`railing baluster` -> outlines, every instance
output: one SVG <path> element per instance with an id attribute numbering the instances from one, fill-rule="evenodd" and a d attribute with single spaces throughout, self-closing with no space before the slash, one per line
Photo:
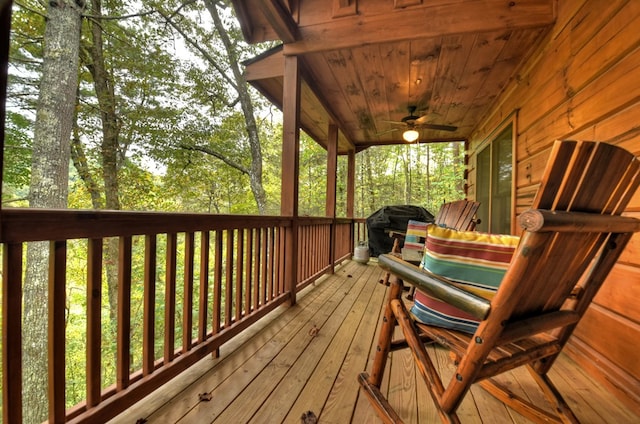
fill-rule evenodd
<path id="1" fill-rule="evenodd" d="M 234 236 L 234 229 L 230 229 L 226 231 L 226 251 L 225 274 L 225 298 L 224 300 L 225 309 L 224 323 L 226 329 L 231 325 L 233 314 L 232 308 L 233 304 L 233 278 Z"/>
<path id="2" fill-rule="evenodd" d="M 275 287 L 274 272 L 274 257 L 273 253 L 274 247 L 274 234 L 273 227 L 267 228 L 268 241 L 265 254 L 267 259 L 267 270 L 269 291 L 270 295 L 269 300 L 271 300 L 278 295 L 277 291 Z"/>
<path id="3" fill-rule="evenodd" d="M 177 233 L 167 234 L 166 265 L 165 298 L 164 337 L 164 363 L 167 364 L 173 360 L 175 356 L 175 324 L 176 302 L 176 274 L 177 260 L 176 256 L 177 240 Z"/>
<path id="4" fill-rule="evenodd" d="M 284 278 L 285 272 L 285 258 L 284 249 L 286 245 L 286 231 L 283 227 L 278 230 L 278 245 L 276 253 L 277 260 L 278 266 L 278 279 L 280 287 L 280 293 L 286 293 L 286 286 Z"/>
<path id="5" fill-rule="evenodd" d="M 237 250 L 235 272 L 236 272 L 235 295 L 235 321 L 238 322 L 241 320 L 243 313 L 242 300 L 243 302 L 243 284 L 244 278 L 243 279 L 244 242 L 244 236 L 245 238 L 244 229 L 239 228 L 237 236 Z"/>
<path id="6" fill-rule="evenodd" d="M 66 275 L 67 241 L 52 241 L 50 245 L 49 260 L 49 298 L 48 302 L 49 324 L 48 330 L 49 362 L 49 423 L 63 423 L 65 419 L 66 386 L 65 381 L 65 356 L 66 338 L 65 333 L 66 315 Z"/>
<path id="7" fill-rule="evenodd" d="M 298 228 L 298 245 L 297 243 L 298 251 L 298 258 L 297 273 L 296 284 L 304 280 L 308 272 L 309 266 L 308 257 L 309 249 L 308 240 L 308 236 L 309 226 L 299 225 Z"/>
<path id="8" fill-rule="evenodd" d="M 246 257 L 245 266 L 245 298 L 244 302 L 245 316 L 250 315 L 253 311 L 252 305 L 253 269 L 253 264 L 252 260 L 253 256 L 253 241 L 255 230 L 249 227 L 246 232 L 246 247 L 244 256 Z"/>
<path id="9" fill-rule="evenodd" d="M 261 286 L 262 290 L 261 295 L 261 302 L 263 305 L 267 303 L 271 299 L 269 289 L 267 267 L 268 256 L 267 253 L 268 233 L 266 228 L 261 228 L 261 242 L 260 246 L 261 256 Z"/>
<path id="10" fill-rule="evenodd" d="M 322 245 L 322 235 L 325 225 L 313 225 L 313 238 L 311 241 L 311 250 L 313 257 L 313 262 L 315 265 L 311 273 L 306 277 L 310 277 L 324 267 L 324 252 L 320 252 L 320 248 Z"/>
<path id="11" fill-rule="evenodd" d="M 101 360 L 102 326 L 101 314 L 102 300 L 102 271 L 103 249 L 103 239 L 89 239 L 87 249 L 87 355 L 86 372 L 87 398 L 86 402 L 88 407 L 96 406 L 101 401 L 101 371 L 102 367 Z"/>
<path id="12" fill-rule="evenodd" d="M 306 254 L 306 245 L 304 241 L 304 230 L 303 226 L 299 226 L 296 234 L 297 236 L 297 245 L 298 249 L 297 254 L 297 259 L 295 279 L 296 284 L 304 279 L 305 272 L 304 267 L 306 262 L 304 258 Z"/>
<path id="13" fill-rule="evenodd" d="M 143 306 L 144 310 L 143 327 L 143 375 L 146 376 L 152 373 L 155 368 L 155 315 L 156 296 L 157 238 L 155 234 L 145 235 L 144 270 L 144 289 Z"/>
<path id="14" fill-rule="evenodd" d="M 193 340 L 192 334 L 193 324 L 193 294 L 194 262 L 194 232 L 188 232 L 185 234 L 184 273 L 183 302 L 182 324 L 182 349 L 184 353 L 191 349 Z"/>
<path id="15" fill-rule="evenodd" d="M 310 242 L 311 245 L 309 250 L 311 255 L 310 262 L 312 267 L 306 277 L 308 277 L 316 273 L 320 269 L 322 265 L 323 255 L 320 255 L 318 251 L 319 243 L 321 242 L 320 233 L 322 226 L 318 225 L 312 225 L 310 233 L 311 233 Z"/>
<path id="16" fill-rule="evenodd" d="M 216 230 L 215 249 L 215 259 L 214 292 L 213 332 L 213 334 L 219 333 L 222 323 L 222 273 L 223 269 L 222 265 L 223 243 L 223 230 Z"/>
<path id="17" fill-rule="evenodd" d="M 132 240 L 131 235 L 119 238 L 118 290 L 117 321 L 117 345 L 116 384 L 118 392 L 129 387 L 131 358 L 130 352 L 131 328 L 131 288 Z"/>
<path id="18" fill-rule="evenodd" d="M 209 294 L 209 273 L 210 235 L 209 231 L 202 231 L 200 237 L 200 283 L 199 306 L 198 337 L 198 343 L 203 343 L 207 337 L 207 327 L 208 323 L 207 318 Z"/>
<path id="19" fill-rule="evenodd" d="M 261 293 L 261 283 L 260 285 L 261 277 L 260 269 L 261 257 L 261 237 L 262 233 L 260 228 L 255 229 L 255 245 L 256 247 L 254 253 L 254 311 L 258 310 L 262 304 Z"/>
<path id="20" fill-rule="evenodd" d="M 21 424 L 22 420 L 22 294 L 22 277 L 23 269 L 22 265 L 23 249 L 23 243 L 6 243 L 3 248 L 3 281 L 2 304 L 3 315 L 2 330 L 3 337 L 2 354 L 3 364 L 2 368 L 3 384 L 3 422 Z"/>

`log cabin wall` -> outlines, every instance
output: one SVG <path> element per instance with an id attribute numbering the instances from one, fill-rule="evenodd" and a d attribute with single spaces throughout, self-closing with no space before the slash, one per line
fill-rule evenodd
<path id="1" fill-rule="evenodd" d="M 596 140 L 619 145 L 640 156 L 640 30 L 640 1 L 580 0 L 564 0 L 557 3 L 557 21 L 549 35 L 522 65 L 516 75 L 505 87 L 491 111 L 479 124 L 470 139 L 469 197 L 474 198 L 476 154 L 504 122 L 515 117 L 514 176 L 515 186 L 512 219 L 530 206 L 538 186 L 552 143 L 555 139 Z M 636 412 L 640 412 L 640 363 L 637 359 L 640 348 L 640 252 L 640 236 L 636 235 L 616 266 L 570 342 L 568 352 L 584 369 L 613 391 Z M 640 218 L 640 193 L 637 193 L 626 213 Z"/>

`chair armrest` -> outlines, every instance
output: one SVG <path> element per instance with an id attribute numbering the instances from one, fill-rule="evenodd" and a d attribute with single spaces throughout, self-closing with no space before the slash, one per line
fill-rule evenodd
<path id="1" fill-rule="evenodd" d="M 480 320 L 485 319 L 489 312 L 490 308 L 490 301 L 474 294 L 466 291 L 455 286 L 448 280 L 394 256 L 387 254 L 383 254 L 378 257 L 379 266 L 385 270 L 397 276 L 397 277 L 436 298 L 460 309 Z"/>
<path id="2" fill-rule="evenodd" d="M 558 231 L 585 232 L 623 233 L 640 231 L 640 220 L 635 218 L 616 215 L 603 215 L 595 213 L 541 210 L 543 209 L 532 209 L 524 212 L 520 215 L 519 220 L 521 227 L 526 230 L 532 232 Z"/>
<path id="3" fill-rule="evenodd" d="M 390 229 L 386 229 L 384 230 L 389 236 L 389 237 L 401 240 L 404 240 L 406 236 L 406 231 Z"/>

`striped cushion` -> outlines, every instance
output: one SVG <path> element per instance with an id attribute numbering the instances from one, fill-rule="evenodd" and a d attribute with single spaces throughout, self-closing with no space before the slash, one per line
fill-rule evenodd
<path id="1" fill-rule="evenodd" d="M 511 259 L 519 240 L 518 236 L 490 234 L 470 231 L 460 231 L 429 225 L 422 265 L 426 270 L 451 280 L 456 286 L 490 300 L 497 290 Z M 473 333 L 477 327 L 478 321 L 462 311 L 435 299 L 417 290 L 415 297 L 415 303 L 411 311 L 418 321 L 428 324 Z"/>
<path id="2" fill-rule="evenodd" d="M 414 220 L 409 220 L 407 226 L 406 234 L 404 244 L 404 248 L 419 250 L 424 249 L 424 245 L 427 234 L 427 224 L 428 223 Z"/>

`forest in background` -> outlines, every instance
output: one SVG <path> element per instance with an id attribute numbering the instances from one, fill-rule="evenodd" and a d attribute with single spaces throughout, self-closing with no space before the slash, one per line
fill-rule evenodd
<path id="1" fill-rule="evenodd" d="M 34 0 L 14 1 L 12 25 L 2 197 L 3 207 L 31 207 L 279 215 L 280 206 L 282 131 L 280 113 L 245 82 L 241 63 L 273 45 L 246 45 L 228 1 L 196 0 L 159 2 L 146 0 L 131 3 L 118 0 L 58 0 L 44 3 Z M 424 206 L 435 215 L 441 203 L 464 197 L 464 143 L 439 143 L 398 145 L 366 149 L 356 155 L 355 217 L 365 217 L 385 205 L 412 204 Z M 40 318 L 46 315 L 46 255 L 35 243 L 28 243 L 24 294 L 25 396 L 25 422 L 41 422 L 46 383 L 46 327 Z M 77 260 L 68 262 L 68 312 L 67 330 L 69 363 L 67 403 L 72 406 L 84 399 L 84 299 L 86 246 L 69 246 Z M 327 154 L 322 147 L 302 133 L 300 150 L 299 215 L 325 216 Z M 114 331 L 116 270 L 107 269 L 105 279 L 105 334 Z M 337 216 L 346 216 L 346 157 L 338 158 Z M 113 344 L 104 346 L 104 388 L 114 382 Z M 117 239 L 105 246 L 105 263 L 117 254 Z M 163 284 L 161 274 L 158 278 L 159 293 Z"/>
<path id="2" fill-rule="evenodd" d="M 130 5 L 103 1 L 100 28 L 102 32 L 104 69 L 111 99 L 101 103 L 92 72 L 91 50 L 95 40 L 87 23 L 96 18 L 90 8 L 85 14 L 80 50 L 79 76 L 71 145 L 68 207 L 81 209 L 106 208 L 107 203 L 118 204 L 118 209 L 197 212 L 227 214 L 279 214 L 281 133 L 280 113 L 245 82 L 234 80 L 231 67 L 257 54 L 270 46 L 251 46 L 244 43 L 231 7 L 223 2 L 214 2 L 233 48 L 230 55 L 219 39 L 202 2 L 174 3 L 164 2 L 162 11 L 152 2 L 141 2 Z M 434 212 L 443 200 L 451 201 L 463 196 L 463 147 L 460 142 L 425 145 L 399 145 L 368 149 L 356 155 L 356 180 L 355 217 L 365 217 L 382 206 L 390 204 L 419 204 Z M 36 108 L 40 88 L 45 14 L 39 2 L 23 0 L 15 3 L 13 15 L 3 193 L 3 206 L 28 207 Z M 300 164 L 300 215 L 324 216 L 326 181 L 326 151 L 303 133 L 301 137 Z M 260 185 L 264 188 L 265 200 L 262 212 L 250 187 L 253 160 L 251 136 L 239 99 L 238 83 L 243 83 L 253 106 L 262 168 Z M 114 176 L 107 176 L 108 168 L 104 167 L 108 120 L 117 131 L 112 147 L 115 151 Z M 338 192 L 338 216 L 345 216 L 346 192 L 346 160 L 339 158 Z M 106 186 L 113 177 L 118 181 L 117 201 L 107 201 Z M 110 106 L 112 116 L 105 118 L 104 103 Z M 235 63 L 224 64 L 226 56 L 235 58 Z"/>

